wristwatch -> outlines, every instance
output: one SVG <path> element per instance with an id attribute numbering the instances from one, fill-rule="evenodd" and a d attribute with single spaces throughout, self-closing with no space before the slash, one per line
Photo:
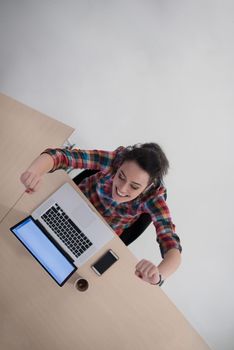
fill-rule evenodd
<path id="1" fill-rule="evenodd" d="M 155 285 L 161 286 L 164 282 L 163 276 L 160 274 L 159 275 L 159 280 Z"/>

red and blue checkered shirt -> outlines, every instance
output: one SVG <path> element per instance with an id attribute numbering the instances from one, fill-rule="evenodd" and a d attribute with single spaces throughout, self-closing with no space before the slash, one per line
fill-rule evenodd
<path id="1" fill-rule="evenodd" d="M 112 198 L 112 186 L 113 178 L 118 168 L 122 162 L 122 154 L 125 147 L 120 147 L 113 151 L 72 149 L 72 150 L 58 148 L 54 149 L 48 149 L 43 152 L 49 154 L 54 159 L 54 165 L 51 172 L 60 169 L 78 168 L 79 169 L 91 169 L 100 170 L 95 174 L 86 178 L 79 184 L 79 188 L 85 195 L 116 233 L 119 237 L 124 230 L 133 224 L 142 213 L 149 213 L 156 229 L 157 239 L 163 257 L 168 250 L 174 248 L 182 250 L 179 237 L 175 232 L 175 226 L 172 221 L 168 207 L 166 203 L 166 189 L 162 183 L 158 186 L 151 189 L 145 193 L 141 194 L 136 198 L 128 202 L 122 203 L 115 202 Z"/>

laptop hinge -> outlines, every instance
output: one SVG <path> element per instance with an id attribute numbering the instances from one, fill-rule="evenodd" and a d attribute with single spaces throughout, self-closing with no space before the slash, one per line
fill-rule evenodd
<path id="1" fill-rule="evenodd" d="M 49 233 L 39 220 L 35 220 L 36 223 L 41 230 L 45 233 L 48 238 L 61 252 L 70 262 L 74 263 L 74 259 L 72 259 L 72 258 L 59 244 Z"/>

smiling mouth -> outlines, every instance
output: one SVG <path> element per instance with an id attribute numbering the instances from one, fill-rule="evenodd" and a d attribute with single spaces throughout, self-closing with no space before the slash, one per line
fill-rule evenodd
<path id="1" fill-rule="evenodd" d="M 120 191 L 116 188 L 118 187 L 115 188 L 116 192 L 116 193 L 119 197 L 124 198 L 129 197 L 129 195 L 124 195 L 120 193 L 122 192 L 118 192 Z"/>

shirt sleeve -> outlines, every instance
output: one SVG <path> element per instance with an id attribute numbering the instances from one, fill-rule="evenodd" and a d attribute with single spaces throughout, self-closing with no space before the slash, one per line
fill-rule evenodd
<path id="1" fill-rule="evenodd" d="M 73 149 L 71 150 L 59 148 L 52 149 L 48 148 L 41 154 L 45 153 L 50 155 L 53 159 L 54 165 L 50 172 L 54 172 L 55 170 L 62 169 L 66 170 L 66 169 L 70 168 L 102 170 L 110 168 L 114 159 L 115 159 L 118 152 L 118 148 L 114 151 L 92 150 L 87 150 Z"/>
<path id="2" fill-rule="evenodd" d="M 163 259 L 165 255 L 170 249 L 175 248 L 182 252 L 182 248 L 180 243 L 180 239 L 175 232 L 176 228 L 172 221 L 168 207 L 165 200 L 166 193 L 155 198 L 150 199 L 147 204 L 147 208 L 152 218 L 153 223 L 156 229 L 157 239 Z"/>

